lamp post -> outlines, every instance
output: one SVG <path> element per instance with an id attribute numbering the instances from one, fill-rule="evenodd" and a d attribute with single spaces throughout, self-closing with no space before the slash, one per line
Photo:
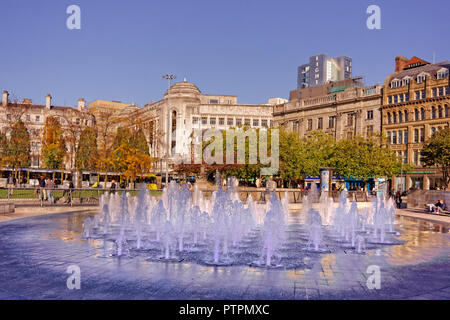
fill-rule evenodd
<path id="1" fill-rule="evenodd" d="M 168 80 L 167 103 L 167 111 L 166 118 L 167 116 L 166 133 L 166 174 L 165 185 L 168 186 L 169 168 L 169 161 L 170 141 L 170 94 L 171 80 L 177 79 L 176 78 L 176 76 L 172 74 L 167 74 L 162 76 L 163 78 Z"/>

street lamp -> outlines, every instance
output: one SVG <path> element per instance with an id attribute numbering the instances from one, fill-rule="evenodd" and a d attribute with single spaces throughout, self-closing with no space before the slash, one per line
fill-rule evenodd
<path id="1" fill-rule="evenodd" d="M 170 140 L 170 122 L 169 124 L 170 116 L 170 105 L 169 107 L 170 101 L 170 94 L 171 80 L 177 79 L 176 78 L 176 76 L 172 74 L 166 74 L 161 77 L 168 80 L 167 103 L 167 111 L 166 138 L 166 175 L 165 173 L 166 178 L 166 180 L 165 178 L 166 184 L 164 185 L 168 186 L 169 168 L 169 160 Z"/>

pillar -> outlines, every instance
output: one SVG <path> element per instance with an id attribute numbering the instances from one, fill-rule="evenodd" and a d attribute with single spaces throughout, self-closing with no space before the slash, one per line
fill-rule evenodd
<path id="1" fill-rule="evenodd" d="M 425 190 L 429 190 L 430 186 L 430 180 L 428 176 L 428 175 L 425 174 L 423 178 L 423 189 Z"/>

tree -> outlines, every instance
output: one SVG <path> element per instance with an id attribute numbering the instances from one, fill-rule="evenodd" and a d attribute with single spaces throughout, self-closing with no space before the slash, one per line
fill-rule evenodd
<path id="1" fill-rule="evenodd" d="M 136 177 L 150 171 L 152 164 L 156 159 L 150 157 L 149 155 L 147 143 L 143 132 L 141 128 L 131 130 L 127 128 L 123 128 L 119 127 L 113 144 L 113 150 L 111 156 L 111 164 L 116 172 L 121 172 L 128 181 L 135 181 Z"/>
<path id="2" fill-rule="evenodd" d="M 2 162 L 11 167 L 15 169 L 30 166 L 30 137 L 28 131 L 25 126 L 23 122 L 19 120 L 12 127 L 10 131 L 10 136 L 8 140 L 4 134 L 2 137 L 3 143 L 6 142 L 6 146 L 3 150 L 3 157 Z"/>
<path id="3" fill-rule="evenodd" d="M 387 144 L 381 143 L 383 139 L 378 136 L 366 137 L 356 136 L 353 138 L 340 140 L 337 144 L 333 162 L 335 167 L 334 171 L 338 174 L 350 178 L 354 178 L 361 179 L 365 181 L 370 178 L 379 177 L 390 177 L 401 172 L 402 163 L 402 159 L 398 158 L 393 150 L 391 150 Z M 406 163 L 402 167 L 407 171 L 410 167 Z"/>
<path id="4" fill-rule="evenodd" d="M 303 146 L 296 132 L 287 131 L 284 129 L 280 129 L 279 148 L 280 162 L 279 175 L 281 179 L 286 180 L 296 179 L 300 179 L 304 178 L 304 163 L 302 158 L 304 158 L 302 152 Z"/>
<path id="5" fill-rule="evenodd" d="M 439 168 L 442 172 L 443 181 L 445 185 L 442 187 L 448 187 L 450 183 L 450 127 L 440 131 L 436 131 L 430 139 L 426 141 L 421 152 L 422 158 L 426 166 L 435 166 Z"/>
<path id="6" fill-rule="evenodd" d="M 80 136 L 75 161 L 76 168 L 79 170 L 96 170 L 96 163 L 98 158 L 97 145 L 97 138 L 94 129 L 90 127 L 85 127 Z"/>
<path id="7" fill-rule="evenodd" d="M 44 167 L 48 169 L 61 169 L 64 163 L 64 159 L 67 153 L 66 148 L 63 130 L 60 123 L 56 118 L 52 117 L 47 117 L 43 132 L 42 145 L 42 155 Z"/>
<path id="8" fill-rule="evenodd" d="M 302 138 L 297 152 L 301 155 L 298 161 L 302 164 L 302 172 L 304 175 L 315 176 L 320 175 L 320 167 L 329 167 L 335 165 L 335 160 L 336 144 L 333 137 L 329 134 L 324 132 L 321 130 L 311 131 L 308 137 Z"/>

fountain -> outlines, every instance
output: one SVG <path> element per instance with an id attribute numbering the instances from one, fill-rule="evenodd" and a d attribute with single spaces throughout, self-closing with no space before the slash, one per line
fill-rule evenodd
<path id="1" fill-rule="evenodd" d="M 305 220 L 290 220 L 288 194 L 284 193 L 282 199 L 278 199 L 276 193 L 272 192 L 267 203 L 256 202 L 250 194 L 246 202 L 240 200 L 235 179 L 228 179 L 227 188 L 217 185 L 217 189 L 208 199 L 197 186 L 191 192 L 186 185 L 179 185 L 173 181 L 163 191 L 161 200 L 156 200 L 143 185 L 137 197 L 125 193 L 105 194 L 101 196 L 99 215 L 84 220 L 83 231 L 83 238 L 100 238 L 104 239 L 103 254 L 98 255 L 105 258 L 143 256 L 147 260 L 153 262 L 176 262 L 184 261 L 215 266 L 246 265 L 261 268 L 295 268 L 303 265 L 310 254 L 316 255 L 349 248 L 356 254 L 364 254 L 368 250 L 377 249 L 385 245 L 400 244 L 395 238 L 395 207 L 392 202 L 383 198 L 374 198 L 368 206 L 360 210 L 356 202 L 349 203 L 346 190 L 342 191 L 336 206 L 326 192 L 319 196 L 314 185 L 308 195 L 303 197 L 303 206 L 299 215 Z"/>

